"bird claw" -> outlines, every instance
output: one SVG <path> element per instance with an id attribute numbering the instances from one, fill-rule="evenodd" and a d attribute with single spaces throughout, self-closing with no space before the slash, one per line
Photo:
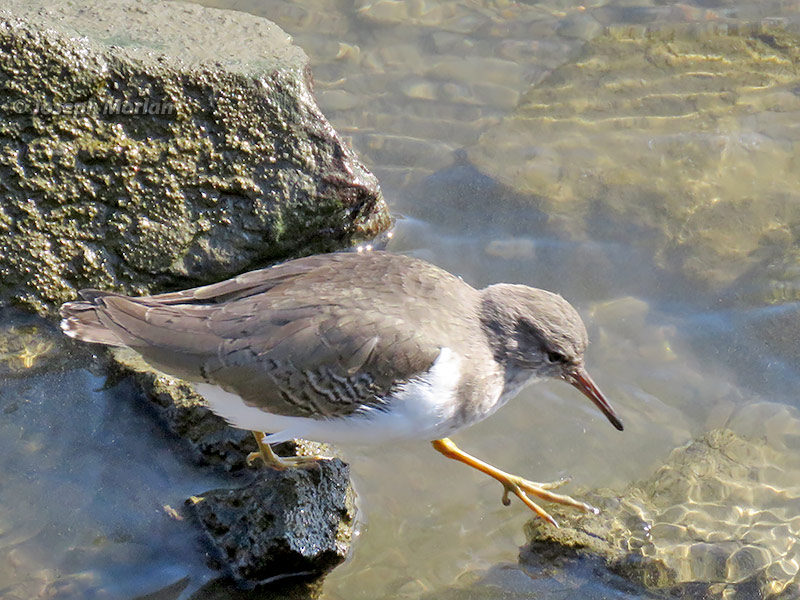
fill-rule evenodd
<path id="1" fill-rule="evenodd" d="M 252 466 L 255 461 L 260 459 L 268 467 L 278 470 L 285 470 L 293 468 L 311 468 L 317 466 L 321 461 L 330 459 L 324 456 L 302 456 L 280 457 L 273 455 L 266 455 L 257 451 L 247 454 L 246 461 L 248 466 Z"/>
<path id="2" fill-rule="evenodd" d="M 265 463 L 263 464 L 268 464 L 267 460 L 264 457 L 260 452 L 256 451 L 248 454 L 246 458 L 246 464 L 251 468 L 255 462 L 260 459 Z"/>
<path id="3" fill-rule="evenodd" d="M 246 464 L 251 467 L 256 460 L 261 459 L 266 466 L 279 471 L 295 468 L 310 468 L 319 464 L 319 461 L 328 459 L 323 456 L 308 456 L 302 455 L 286 457 L 279 457 L 265 440 L 266 436 L 263 432 L 253 431 L 253 435 L 256 441 L 258 447 L 258 451 L 249 453 L 246 458 Z"/>
<path id="4" fill-rule="evenodd" d="M 587 512 L 599 514 L 598 509 L 586 503 L 574 499 L 569 496 L 551 492 L 550 490 L 558 488 L 568 483 L 571 479 L 563 478 L 554 482 L 542 484 L 534 482 L 513 475 L 503 482 L 504 490 L 501 502 L 506 506 L 510 505 L 510 492 L 515 495 L 541 518 L 557 528 L 559 524 L 552 516 L 529 497 L 529 493 L 543 500 L 572 507 Z"/>
<path id="5" fill-rule="evenodd" d="M 544 483 L 538 483 L 534 484 L 546 490 L 551 490 L 560 488 L 567 484 L 572 482 L 572 476 L 566 476 L 552 482 Z"/>

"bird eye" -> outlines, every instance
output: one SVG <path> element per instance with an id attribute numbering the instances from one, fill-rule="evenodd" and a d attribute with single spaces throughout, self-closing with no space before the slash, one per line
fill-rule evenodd
<path id="1" fill-rule="evenodd" d="M 547 361 L 552 364 L 558 363 L 562 363 L 566 362 L 566 357 L 562 354 L 558 352 L 547 352 Z"/>

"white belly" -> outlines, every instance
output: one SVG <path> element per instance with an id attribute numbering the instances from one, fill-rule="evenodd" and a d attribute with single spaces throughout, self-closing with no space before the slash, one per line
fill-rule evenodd
<path id="1" fill-rule="evenodd" d="M 414 440 L 430 441 L 452 434 L 455 429 L 451 421 L 457 407 L 456 391 L 460 375 L 460 358 L 448 348 L 443 348 L 429 371 L 405 384 L 389 398 L 385 399 L 385 410 L 366 408 L 345 417 L 321 419 L 275 415 L 245 404 L 239 397 L 213 384 L 197 383 L 194 388 L 208 401 L 210 409 L 236 428 L 270 432 L 266 439 L 269 444 L 296 438 L 340 444 L 380 444 L 393 441 Z"/>

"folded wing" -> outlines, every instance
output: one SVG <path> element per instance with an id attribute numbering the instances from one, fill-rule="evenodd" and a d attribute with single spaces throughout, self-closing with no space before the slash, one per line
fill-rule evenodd
<path id="1" fill-rule="evenodd" d="M 429 370 L 442 347 L 427 340 L 413 323 L 392 316 L 391 310 L 378 310 L 362 295 L 337 282 L 331 263 L 312 257 L 257 271 L 221 283 L 168 294 L 137 298 L 89 290 L 82 293 L 86 301 L 67 303 L 62 309 L 64 331 L 82 340 L 129 347 L 140 353 L 154 367 L 182 379 L 212 383 L 242 397 L 247 404 L 278 415 L 320 418 L 334 418 L 369 409 L 381 410 L 383 399 L 393 387 Z"/>

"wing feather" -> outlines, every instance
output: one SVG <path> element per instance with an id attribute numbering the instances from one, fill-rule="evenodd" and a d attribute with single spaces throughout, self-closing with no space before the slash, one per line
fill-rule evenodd
<path id="1" fill-rule="evenodd" d="M 379 407 L 394 387 L 428 371 L 443 347 L 460 344 L 453 334 L 466 326 L 460 313 L 442 308 L 441 300 L 457 292 L 459 301 L 478 293 L 468 285 L 427 263 L 396 255 L 376 253 L 370 256 L 347 254 L 309 257 L 238 276 L 230 280 L 190 290 L 139 298 L 89 291 L 86 304 L 94 305 L 97 319 L 110 333 L 162 371 L 191 380 L 212 383 L 240 396 L 248 404 L 278 415 L 330 418 L 351 414 L 369 407 Z M 413 296 L 384 294 L 385 286 L 403 290 L 409 277 L 423 279 Z M 460 285 L 454 293 L 437 286 L 441 282 Z"/>

